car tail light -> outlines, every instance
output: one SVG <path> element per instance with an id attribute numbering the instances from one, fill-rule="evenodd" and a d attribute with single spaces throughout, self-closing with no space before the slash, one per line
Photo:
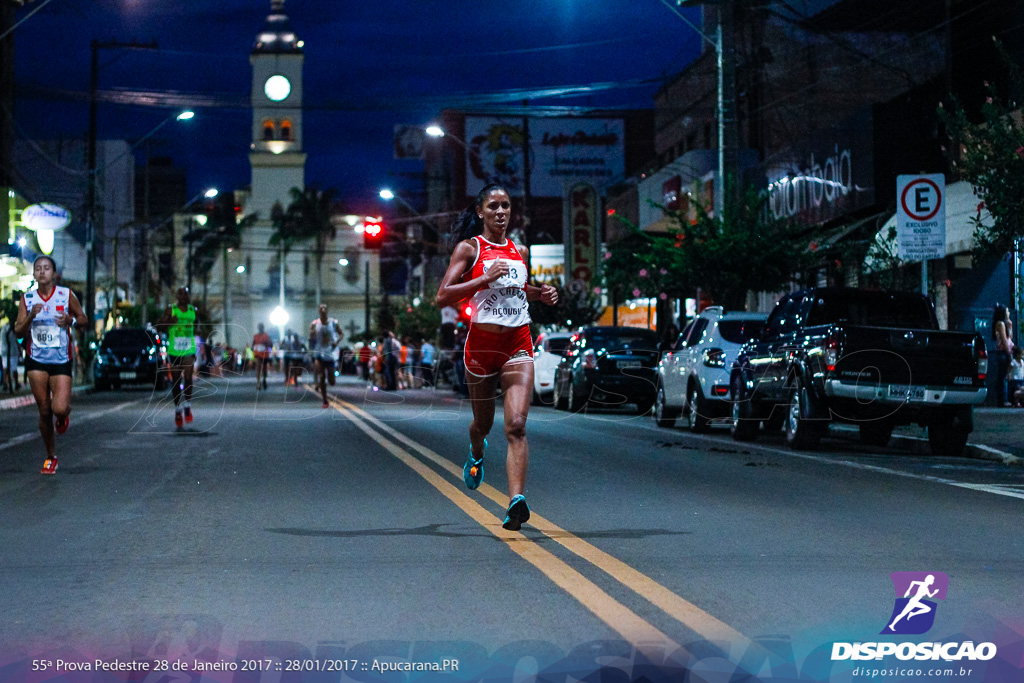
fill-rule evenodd
<path id="1" fill-rule="evenodd" d="M 988 366 L 987 353 L 983 340 L 979 337 L 974 339 L 974 354 L 977 364 L 977 374 L 978 380 L 983 381 L 986 379 Z"/>
<path id="2" fill-rule="evenodd" d="M 719 348 L 708 348 L 703 353 L 703 364 L 708 367 L 712 367 L 725 368 L 725 351 Z"/>
<path id="3" fill-rule="evenodd" d="M 712 395 L 718 397 L 722 397 L 728 395 L 730 391 L 730 386 L 713 386 L 712 389 Z"/>
<path id="4" fill-rule="evenodd" d="M 825 344 L 825 364 L 827 372 L 833 372 L 836 367 L 837 360 L 840 354 L 840 331 L 834 328 L 830 333 Z"/>
<path id="5" fill-rule="evenodd" d="M 582 367 L 585 369 L 595 369 L 597 366 L 597 361 L 595 351 L 587 349 L 589 350 L 584 351 L 582 357 Z"/>

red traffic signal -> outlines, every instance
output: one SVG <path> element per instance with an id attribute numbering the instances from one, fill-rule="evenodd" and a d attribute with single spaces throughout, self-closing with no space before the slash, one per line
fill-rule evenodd
<path id="1" fill-rule="evenodd" d="M 383 241 L 384 229 L 383 222 L 366 220 L 364 223 L 363 233 L 364 249 L 373 250 L 379 250 Z"/>

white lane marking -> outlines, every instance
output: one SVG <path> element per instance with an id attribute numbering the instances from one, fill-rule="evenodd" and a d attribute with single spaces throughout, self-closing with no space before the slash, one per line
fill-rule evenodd
<path id="1" fill-rule="evenodd" d="M 95 419 L 110 413 L 118 411 L 137 402 L 142 399 L 135 400 L 126 402 L 105 410 L 92 412 L 80 415 L 73 413 L 74 422 L 77 424 Z M 41 435 L 38 431 L 22 434 L 14 437 L 0 444 L 0 450 L 4 450 L 38 438 L 41 439 Z"/>

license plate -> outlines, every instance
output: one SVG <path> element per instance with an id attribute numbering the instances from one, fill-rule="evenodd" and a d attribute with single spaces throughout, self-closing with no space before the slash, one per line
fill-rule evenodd
<path id="1" fill-rule="evenodd" d="M 912 401 L 923 401 L 925 397 L 925 391 L 924 387 L 905 385 L 894 385 L 890 384 L 888 388 L 888 394 L 890 398 L 900 398 Z"/>
<path id="2" fill-rule="evenodd" d="M 627 368 L 638 368 L 642 366 L 641 361 L 637 360 L 621 360 L 616 362 L 616 367 L 620 369 Z"/>
<path id="3" fill-rule="evenodd" d="M 132 380 L 136 379 L 136 372 L 119 372 L 119 378 L 123 380 Z"/>

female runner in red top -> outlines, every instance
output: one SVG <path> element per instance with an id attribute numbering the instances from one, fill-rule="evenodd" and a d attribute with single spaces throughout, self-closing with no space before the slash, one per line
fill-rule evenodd
<path id="1" fill-rule="evenodd" d="M 473 412 L 469 433 L 471 450 L 464 468 L 464 480 L 468 488 L 476 489 L 483 480 L 483 460 L 487 444 L 486 437 L 493 425 L 496 389 L 500 380 L 504 397 L 504 425 L 508 446 L 506 465 L 510 500 L 503 528 L 518 531 L 531 515 L 523 493 L 529 458 L 525 427 L 532 394 L 533 378 L 533 342 L 529 329 L 528 301 L 539 300 L 548 305 L 557 304 L 557 289 L 548 285 L 537 287 L 527 284 L 527 248 L 512 243 L 506 236 L 511 216 L 511 203 L 508 192 L 499 185 L 488 185 L 478 194 L 473 208 L 464 212 L 454 225 L 453 235 L 456 245 L 436 298 L 439 308 L 471 298 L 472 313 L 465 351 L 466 378 Z"/>

